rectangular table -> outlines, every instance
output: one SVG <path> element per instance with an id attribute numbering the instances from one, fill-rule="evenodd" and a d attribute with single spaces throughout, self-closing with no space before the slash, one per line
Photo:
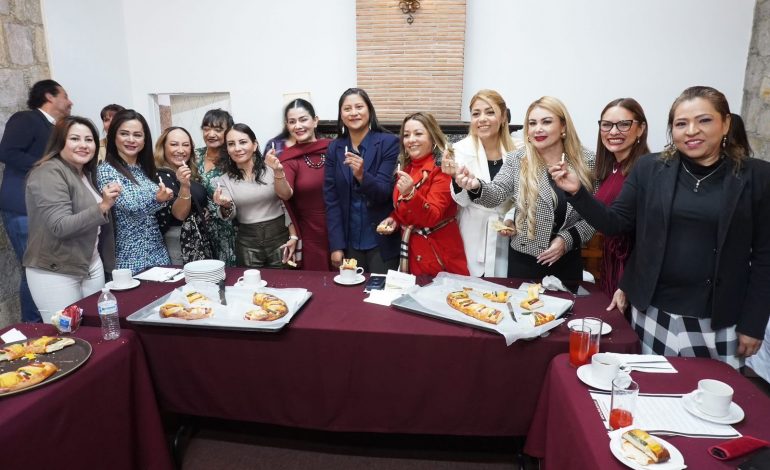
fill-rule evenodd
<path id="1" fill-rule="evenodd" d="M 568 327 L 560 325 L 546 338 L 517 342 L 507 348 L 503 336 L 386 307 L 364 303 L 363 285 L 341 287 L 333 282 L 334 272 L 261 270 L 270 287 L 305 287 L 314 295 L 286 328 L 277 334 L 133 325 L 144 345 L 159 403 L 164 410 L 177 413 L 336 431 L 505 436 L 526 434 L 550 358 L 567 350 Z M 603 350 L 628 353 L 638 352 L 638 340 L 620 313 L 604 311 L 609 301 L 597 288 L 591 288 L 592 296 L 576 299 L 575 316 L 595 315 L 607 319 L 614 331 L 603 339 Z M 116 293 L 122 319 L 181 284 L 143 282 L 141 288 Z M 95 295 L 78 303 L 85 309 L 86 322 L 98 323 Z M 234 283 L 243 269 L 227 269 L 227 285 Z M 518 287 L 520 280 L 494 279 L 505 285 Z"/>
<path id="2" fill-rule="evenodd" d="M 134 332 L 124 329 L 119 340 L 103 341 L 100 328 L 82 327 L 73 335 L 92 344 L 92 355 L 85 364 L 67 376 L 47 385 L 21 393 L 0 398 L 0 442 L 3 449 L 1 468 L 52 468 L 173 469 L 141 343 Z M 29 338 L 57 334 L 52 325 L 32 324 L 18 324 L 0 330 L 1 334 L 14 326 Z"/>
<path id="3" fill-rule="evenodd" d="M 582 383 L 576 375 L 576 369 L 568 365 L 568 354 L 560 354 L 551 363 L 528 435 L 524 451 L 528 454 L 543 459 L 541 469 L 621 469 L 628 468 L 611 454 L 607 432 L 588 392 L 588 386 Z M 632 372 L 633 379 L 639 384 L 641 393 L 687 393 L 696 389 L 698 381 L 705 378 L 716 379 L 727 383 L 734 388 L 734 400 L 746 413 L 745 419 L 734 426 L 742 434 L 770 440 L 770 398 L 749 381 L 728 365 L 712 359 L 671 357 L 670 362 L 678 370 L 678 374 L 663 374 Z M 746 458 L 723 462 L 713 458 L 707 452 L 708 447 L 724 441 L 723 439 L 693 438 L 665 436 L 663 437 L 680 450 L 689 469 L 722 469 L 735 468 L 737 464 Z"/>

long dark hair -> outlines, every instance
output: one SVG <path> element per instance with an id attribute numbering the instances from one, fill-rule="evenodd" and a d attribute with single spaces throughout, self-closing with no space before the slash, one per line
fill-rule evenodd
<path id="1" fill-rule="evenodd" d="M 649 126 L 647 122 L 645 114 L 640 104 L 634 98 L 618 98 L 608 103 L 600 113 L 600 118 L 611 108 L 616 106 L 624 108 L 632 114 L 634 120 L 638 121 L 638 126 L 644 124 L 644 128 L 642 133 L 637 142 L 634 143 L 628 156 L 621 164 L 620 168 L 623 175 L 627 175 L 640 156 L 650 153 L 647 142 L 648 130 Z M 613 152 L 609 151 L 602 141 L 602 133 L 599 129 L 596 156 L 596 180 L 600 182 L 605 180 L 612 171 L 614 164 L 616 160 Z"/>
<path id="2" fill-rule="evenodd" d="M 91 132 L 95 145 L 95 151 L 93 156 L 89 162 L 83 165 L 83 172 L 96 188 L 96 170 L 98 162 L 97 156 L 99 152 L 99 134 L 97 128 L 90 119 L 78 116 L 69 116 L 59 119 L 53 128 L 43 157 L 35 163 L 35 167 L 41 166 L 45 162 L 54 158 L 62 158 L 60 154 L 66 143 L 67 136 L 71 127 L 76 124 L 80 124 L 87 127 Z"/>
<path id="3" fill-rule="evenodd" d="M 236 180 L 243 180 L 245 176 L 243 172 L 229 156 L 227 152 L 227 135 L 232 131 L 236 131 L 246 134 L 252 142 L 257 144 L 254 154 L 252 158 L 254 164 L 253 173 L 255 177 L 255 182 L 259 184 L 266 184 L 262 179 L 266 171 L 266 166 L 255 134 L 249 126 L 243 123 L 236 123 L 226 130 L 225 135 L 225 142 L 223 146 L 223 150 L 219 160 L 222 169 L 227 175 Z"/>
<path id="4" fill-rule="evenodd" d="M 286 140 L 290 135 L 286 122 L 287 120 L 288 113 L 291 109 L 300 108 L 306 110 L 313 119 L 317 117 L 316 113 L 313 106 L 309 101 L 299 98 L 294 100 L 293 100 L 284 107 L 283 118 L 283 128 L 280 134 L 279 133 L 273 140 Z M 314 131 L 315 138 L 318 138 L 317 127 Z"/>
<path id="5" fill-rule="evenodd" d="M 745 129 L 740 129 L 740 125 L 734 126 L 728 102 L 724 94 L 712 87 L 704 86 L 694 86 L 684 90 L 672 105 L 669 113 L 667 127 L 667 134 L 670 144 L 662 154 L 663 159 L 671 158 L 677 150 L 673 143 L 672 127 L 676 108 L 684 102 L 699 98 L 709 101 L 724 121 L 730 118 L 730 126 L 726 135 L 725 144 L 721 151 L 732 161 L 736 172 L 741 168 L 743 160 L 748 159 L 751 150 L 745 146 L 748 142 Z"/>
<path id="6" fill-rule="evenodd" d="M 343 123 L 341 115 L 341 110 L 344 100 L 350 95 L 356 94 L 362 98 L 368 108 L 369 114 L 369 129 L 378 132 L 390 133 L 386 129 L 379 124 L 373 104 L 366 91 L 360 88 L 348 88 L 341 96 L 338 103 L 338 108 L 337 131 L 339 136 L 343 135 L 346 131 L 346 128 Z"/>
<path id="7" fill-rule="evenodd" d="M 144 134 L 144 145 L 137 157 L 137 162 L 140 167 L 146 176 L 152 180 L 157 179 L 157 174 L 153 156 L 153 147 L 150 129 L 144 117 L 139 113 L 132 109 L 126 109 L 116 113 L 111 122 L 107 136 L 106 151 L 105 162 L 111 165 L 120 173 L 134 183 L 138 183 L 129 170 L 128 165 L 119 155 L 116 144 L 116 136 L 119 129 L 126 121 L 136 120 L 141 123 Z"/>

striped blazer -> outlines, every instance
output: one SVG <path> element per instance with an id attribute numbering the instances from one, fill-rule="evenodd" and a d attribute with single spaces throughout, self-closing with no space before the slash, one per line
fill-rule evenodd
<path id="1" fill-rule="evenodd" d="M 552 195 L 553 191 L 549 182 L 550 177 L 546 168 L 542 168 L 538 180 L 538 197 L 536 211 L 535 239 L 529 239 L 527 234 L 529 230 L 525 219 L 524 226 L 511 239 L 511 247 L 515 250 L 536 257 L 550 246 L 554 222 L 554 215 L 555 207 Z M 488 207 L 496 207 L 510 197 L 515 200 L 519 193 L 520 183 L 521 161 L 524 157 L 526 149 L 521 149 L 508 155 L 501 169 L 492 182 L 481 182 L 481 192 L 473 202 Z M 565 240 L 567 250 L 578 249 L 593 236 L 595 231 L 568 202 L 564 224 L 558 229 L 557 234 Z M 595 156 L 593 152 L 583 148 L 582 156 L 589 170 L 593 175 L 595 164 Z"/>

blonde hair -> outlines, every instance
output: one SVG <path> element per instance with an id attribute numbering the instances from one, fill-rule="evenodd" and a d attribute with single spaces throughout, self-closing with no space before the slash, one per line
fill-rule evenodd
<path id="1" fill-rule="evenodd" d="M 175 130 L 181 130 L 186 134 L 190 142 L 190 157 L 187 164 L 191 171 L 191 179 L 195 181 L 199 181 L 197 163 L 197 159 L 193 140 L 191 134 L 184 128 L 176 126 L 172 126 L 163 131 L 157 140 L 155 144 L 153 155 L 156 167 L 157 169 L 166 168 L 176 170 L 175 168 L 171 168 L 165 158 L 165 144 L 170 133 Z"/>
<path id="2" fill-rule="evenodd" d="M 498 140 L 498 144 L 502 144 L 505 152 L 508 153 L 515 150 L 515 145 L 510 133 L 508 124 L 510 119 L 508 108 L 502 96 L 497 91 L 489 89 L 481 89 L 471 98 L 468 109 L 472 111 L 473 104 L 479 99 L 492 106 L 500 122 L 497 135 Z M 476 138 L 475 128 L 472 124 L 469 128 L 469 134 Z M 477 137 L 474 141 L 474 145 L 478 145 Z"/>
<path id="3" fill-rule="evenodd" d="M 404 168 L 412 161 L 406 151 L 404 143 L 404 133 L 405 125 L 408 121 L 413 120 L 420 122 L 425 128 L 434 144 L 434 162 L 440 156 L 442 151 L 447 147 L 447 139 L 435 118 L 430 112 L 417 112 L 406 116 L 402 122 L 399 138 L 399 160 Z"/>
<path id="4" fill-rule="evenodd" d="M 546 164 L 542 157 L 528 138 L 525 144 L 525 152 L 521 162 L 519 193 L 516 198 L 516 204 L 517 208 L 515 222 L 517 230 L 521 233 L 525 222 L 527 227 L 527 235 L 529 239 L 535 239 L 536 214 L 537 199 L 539 195 L 538 184 L 538 178 L 545 169 Z M 559 119 L 564 127 L 562 140 L 565 160 L 575 172 L 583 185 L 589 191 L 593 191 L 593 174 L 586 165 L 583 156 L 583 148 L 571 118 L 563 103 L 555 97 L 544 96 L 532 103 L 527 109 L 524 124 L 524 134 L 529 135 L 529 116 L 533 109 L 539 107 L 551 112 Z M 551 198 L 556 204 L 556 193 L 551 189 Z"/>

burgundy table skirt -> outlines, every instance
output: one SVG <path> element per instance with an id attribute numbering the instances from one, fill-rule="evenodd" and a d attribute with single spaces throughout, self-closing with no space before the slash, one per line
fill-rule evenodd
<path id="1" fill-rule="evenodd" d="M 547 338 L 517 342 L 507 348 L 503 336 L 363 301 L 363 285 L 341 287 L 333 282 L 334 272 L 261 270 L 270 287 L 305 287 L 314 295 L 288 326 L 278 333 L 240 332 L 177 327 L 131 326 L 142 339 L 160 406 L 170 412 L 335 431 L 505 436 L 526 434 L 549 362 L 556 355 L 568 350 L 568 328 L 561 324 Z M 604 312 L 609 300 L 596 288 L 590 296 L 576 299 L 575 316 L 602 316 L 613 326 L 613 333 L 603 338 L 602 350 L 629 353 L 638 352 L 638 339 L 618 312 Z M 144 282 L 138 289 L 116 293 L 123 318 L 182 284 Z M 98 325 L 95 295 L 78 302 L 85 309 L 86 321 Z M 227 282 L 230 286 L 242 273 L 242 268 L 227 269 Z M 517 287 L 521 281 L 497 279 L 493 281 Z"/>
<path id="2" fill-rule="evenodd" d="M 133 331 L 123 330 L 120 339 L 113 341 L 104 341 L 98 328 L 82 327 L 73 335 L 89 342 L 94 350 L 85 364 L 71 374 L 48 385 L 21 393 L 0 398 L 0 446 L 3 450 L 0 469 L 40 469 L 45 468 L 68 469 L 169 469 L 173 467 L 160 419 L 141 344 Z M 51 325 L 31 324 L 18 324 L 13 326 L 30 338 L 46 335 L 55 335 L 56 331 Z M 9 327 L 0 330 L 3 334 Z"/>
<path id="3" fill-rule="evenodd" d="M 577 378 L 575 369 L 568 365 L 568 354 L 561 354 L 552 361 L 542 391 L 535 415 L 527 437 L 525 453 L 543 459 L 541 469 L 624 469 L 628 468 L 611 454 L 607 433 L 589 395 L 588 387 Z M 675 374 L 663 374 L 632 372 L 633 378 L 639 384 L 641 393 L 686 393 L 696 389 L 699 380 L 707 378 L 715 379 L 728 383 L 735 391 L 734 400 L 746 413 L 745 420 L 733 426 L 742 434 L 770 440 L 770 398 L 749 381 L 728 365 L 712 359 L 671 357 L 670 361 L 679 372 Z M 733 469 L 746 457 L 724 462 L 711 457 L 707 451 L 708 447 L 724 441 L 724 439 L 693 438 L 664 436 L 666 440 L 678 448 L 684 456 L 685 464 L 691 469 Z"/>

